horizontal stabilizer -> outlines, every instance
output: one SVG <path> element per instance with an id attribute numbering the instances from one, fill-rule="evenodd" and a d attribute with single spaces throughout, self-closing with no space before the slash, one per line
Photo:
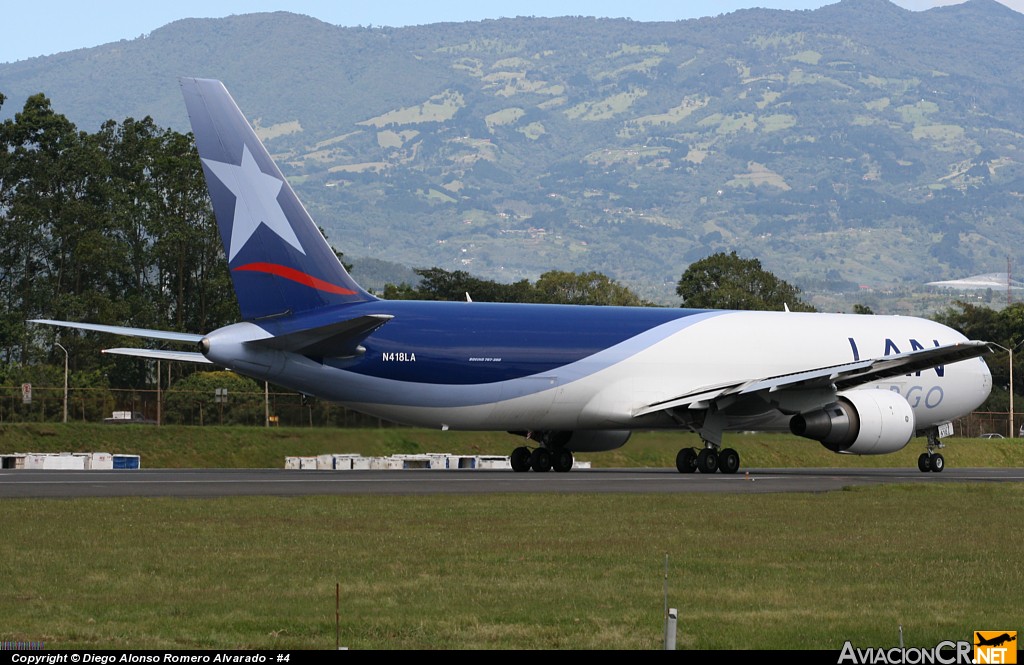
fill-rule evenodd
<path id="1" fill-rule="evenodd" d="M 248 344 L 315 357 L 349 357 L 358 354 L 360 344 L 365 337 L 392 319 L 393 315 L 373 314 L 266 338 L 249 341 Z"/>
<path id="2" fill-rule="evenodd" d="M 119 326 L 61 321 L 46 319 L 35 319 L 28 322 L 51 325 L 121 335 L 188 343 L 199 343 L 204 335 Z"/>
<path id="3" fill-rule="evenodd" d="M 110 349 L 104 349 L 102 353 L 121 355 L 140 357 L 152 359 L 213 364 L 199 352 L 191 352 L 134 348 L 112 348 Z"/>
<path id="4" fill-rule="evenodd" d="M 872 359 L 866 359 L 838 365 L 770 377 L 748 379 L 712 386 L 705 386 L 677 397 L 644 406 L 634 411 L 632 416 L 637 417 L 674 408 L 705 408 L 712 401 L 731 396 L 748 395 L 764 391 L 803 390 L 816 388 L 849 389 L 875 381 L 919 371 L 980 356 L 993 351 L 987 343 L 979 341 L 969 341 Z"/>

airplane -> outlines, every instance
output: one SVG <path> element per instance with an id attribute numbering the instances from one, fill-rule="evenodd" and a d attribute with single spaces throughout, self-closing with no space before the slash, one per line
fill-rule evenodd
<path id="1" fill-rule="evenodd" d="M 872 455 L 901 451 L 915 435 L 927 438 L 918 462 L 920 471 L 942 472 L 941 437 L 952 435 L 952 421 L 978 407 L 991 392 L 991 376 L 982 356 L 993 349 L 936 322 L 914 317 L 820 313 L 567 305 L 384 300 L 366 291 L 348 274 L 222 82 L 213 79 L 182 78 L 180 83 L 243 320 L 203 335 L 44 319 L 33 322 L 195 345 L 193 351 L 114 348 L 104 352 L 211 364 L 398 423 L 444 430 L 506 431 L 521 438 L 509 457 L 513 471 L 570 471 L 575 453 L 607 451 L 623 446 L 635 430 L 671 429 L 697 433 L 703 447 L 681 447 L 675 459 L 679 473 L 737 473 L 740 453 L 723 445 L 723 433 L 750 430 L 789 432 L 814 440 L 839 454 Z"/>
<path id="2" fill-rule="evenodd" d="M 975 635 L 979 640 L 976 644 L 976 646 L 1000 646 L 1009 641 L 1013 641 L 1016 639 L 1016 635 L 1011 636 L 1010 634 L 1006 632 L 991 638 L 982 638 L 980 632 L 976 632 Z"/>

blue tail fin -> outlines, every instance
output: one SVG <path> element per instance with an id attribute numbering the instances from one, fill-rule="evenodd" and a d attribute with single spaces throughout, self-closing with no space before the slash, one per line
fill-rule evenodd
<path id="1" fill-rule="evenodd" d="M 222 83 L 215 80 L 182 78 L 181 85 L 242 315 L 248 320 L 300 312 L 325 306 L 373 300 L 349 275 L 293 191 Z"/>

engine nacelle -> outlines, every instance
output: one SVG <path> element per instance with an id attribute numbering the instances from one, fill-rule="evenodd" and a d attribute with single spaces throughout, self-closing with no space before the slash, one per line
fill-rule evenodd
<path id="1" fill-rule="evenodd" d="M 624 445 L 633 433 L 629 430 L 572 430 L 570 431 L 553 431 L 509 432 L 518 435 L 523 435 L 552 449 L 563 448 L 573 452 L 602 452 L 616 449 Z"/>
<path id="2" fill-rule="evenodd" d="M 898 393 L 886 390 L 871 389 L 849 391 L 838 394 L 838 401 L 818 411 L 794 416 L 790 422 L 790 429 L 796 435 L 816 440 L 833 452 L 864 455 L 893 453 L 904 448 L 915 433 L 915 419 L 911 405 Z"/>

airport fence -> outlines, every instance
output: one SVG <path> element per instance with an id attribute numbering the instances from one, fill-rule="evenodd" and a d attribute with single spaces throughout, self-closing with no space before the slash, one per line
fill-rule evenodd
<path id="1" fill-rule="evenodd" d="M 955 435 L 965 437 L 977 437 L 988 434 L 994 434 L 1009 438 L 1021 438 L 1021 430 L 1024 426 L 1024 414 L 1018 414 L 1016 410 L 1011 424 L 1008 412 L 975 412 L 954 422 Z"/>
<path id="2" fill-rule="evenodd" d="M 114 418 L 115 414 L 132 414 L 135 422 L 147 424 L 284 426 L 333 427 L 395 427 L 395 423 L 358 412 L 330 402 L 307 398 L 295 392 L 258 391 L 248 392 L 235 391 L 225 394 L 211 394 L 179 390 L 160 391 L 89 388 L 78 388 L 67 391 L 67 422 L 129 422 L 124 418 Z M 64 387 L 44 387 L 0 386 L 0 422 L 62 422 L 64 418 Z"/>

